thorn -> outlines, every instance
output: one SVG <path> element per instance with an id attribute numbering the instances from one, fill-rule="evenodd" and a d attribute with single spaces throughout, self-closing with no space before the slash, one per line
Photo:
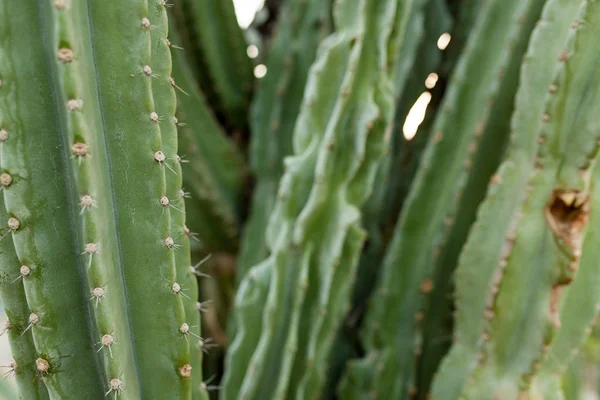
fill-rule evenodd
<path id="1" fill-rule="evenodd" d="M 206 277 L 210 278 L 210 275 L 200 272 L 198 270 L 201 266 L 211 258 L 212 254 L 208 254 L 207 256 L 202 259 L 197 263 L 193 266 L 190 267 L 190 272 L 195 275 L 197 276 Z"/>
<path id="2" fill-rule="evenodd" d="M 159 122 L 159 117 L 157 113 L 153 111 L 153 112 L 150 113 L 149 117 L 151 121 L 155 123 Z"/>
<path id="3" fill-rule="evenodd" d="M 98 344 L 102 345 L 101 346 L 97 351 L 97 353 L 101 351 L 104 347 L 108 348 L 110 355 L 111 359 L 113 356 L 111 347 L 114 342 L 114 338 L 112 334 L 106 334 L 101 337 L 101 341 L 96 344 Z"/>
<path id="4" fill-rule="evenodd" d="M 181 87 L 176 84 L 174 79 L 171 76 L 169 79 L 171 86 L 172 86 L 180 91 L 186 95 L 188 96 L 190 95 L 181 88 Z"/>
<path id="5" fill-rule="evenodd" d="M 84 195 L 81 197 L 80 204 L 81 208 L 80 215 L 81 215 L 88 209 L 92 208 L 92 207 L 96 208 L 97 204 L 95 200 L 89 195 Z"/>
<path id="6" fill-rule="evenodd" d="M 88 268 L 88 270 L 91 266 L 93 255 L 97 253 L 98 251 L 97 245 L 94 243 L 87 243 L 84 248 L 84 252 L 80 254 L 83 255 L 88 254 L 90 255 L 89 259 Z"/>
<path id="7" fill-rule="evenodd" d="M 200 338 L 198 344 L 198 348 L 202 350 L 203 353 L 208 354 L 210 350 L 210 349 L 219 347 L 218 344 L 214 343 L 212 338 L 208 338 L 204 339 L 205 338 Z"/>
<path id="8" fill-rule="evenodd" d="M 90 301 L 95 299 L 96 300 L 96 304 L 95 306 L 97 307 L 100 300 L 104 297 L 105 293 L 105 292 L 104 288 L 100 287 L 94 287 L 91 292 L 92 296 L 90 299 Z"/>
<path id="9" fill-rule="evenodd" d="M 179 332 L 183 334 L 186 339 L 187 341 L 187 336 L 185 336 L 189 334 L 198 338 L 199 339 L 201 339 L 201 337 L 194 333 L 190 330 L 190 326 L 186 323 L 184 322 L 179 328 Z"/>
<path id="10" fill-rule="evenodd" d="M 29 267 L 25 265 L 22 265 L 20 268 L 20 275 L 10 283 L 13 283 L 24 277 L 29 276 L 31 271 Z"/>
<path id="11" fill-rule="evenodd" d="M 36 369 L 43 375 L 47 374 L 48 370 L 49 370 L 50 366 L 48 361 L 42 358 L 38 358 L 35 362 L 36 366 Z"/>
<path id="12" fill-rule="evenodd" d="M 173 239 L 170 236 L 164 239 L 164 244 L 165 244 L 167 248 L 176 250 L 180 248 L 181 246 L 182 245 L 175 244 Z"/>
<path id="13" fill-rule="evenodd" d="M 29 317 L 29 323 L 25 330 L 21 333 L 21 336 L 25 334 L 32 326 L 37 324 L 39 321 L 39 317 L 37 314 L 33 313 L 31 313 Z"/>
<path id="14" fill-rule="evenodd" d="M 123 385 L 121 380 L 117 378 L 114 378 L 109 381 L 109 386 L 110 388 L 108 392 L 106 392 L 105 397 L 107 397 L 110 393 L 114 391 L 115 393 L 115 398 L 116 400 L 118 394 L 122 389 L 123 391 Z"/>
<path id="15" fill-rule="evenodd" d="M 213 375 L 208 379 L 200 384 L 201 389 L 205 391 L 210 391 L 219 390 L 223 387 L 214 385 L 207 385 L 214 379 L 216 375 Z"/>
<path id="16" fill-rule="evenodd" d="M 83 143 L 79 142 L 77 142 L 73 144 L 71 149 L 72 153 L 72 158 L 77 157 L 78 159 L 78 165 L 80 165 L 83 158 L 85 157 L 89 157 L 88 150 L 89 149 L 87 145 Z"/>
<path id="17" fill-rule="evenodd" d="M 181 285 L 176 282 L 174 282 L 171 287 L 172 292 L 176 294 L 179 294 L 191 301 L 192 300 L 189 296 L 184 293 L 183 292 L 184 289 L 182 289 Z"/>
<path id="18" fill-rule="evenodd" d="M 9 368 L 9 370 L 3 374 L 3 375 L 5 379 L 10 378 L 12 378 L 16 372 L 17 368 L 17 365 L 15 361 L 11 361 L 8 365 L 0 365 L 0 367 L 5 368 Z"/>
<path id="19" fill-rule="evenodd" d="M 198 311 L 204 312 L 208 311 L 207 305 L 212 303 L 212 300 L 207 300 L 203 302 L 198 302 L 196 303 L 196 307 Z"/>

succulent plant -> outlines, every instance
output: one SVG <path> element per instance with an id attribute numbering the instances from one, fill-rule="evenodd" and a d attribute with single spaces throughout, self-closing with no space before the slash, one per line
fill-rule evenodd
<path id="1" fill-rule="evenodd" d="M 600 266 L 596 252 L 600 245 L 600 166 L 596 165 L 600 140 L 600 0 L 268 0 L 264 12 L 246 32 L 237 25 L 233 0 L 133 0 L 118 2 L 63 0 L 0 1 L 0 222 L 0 290 L 13 360 L 6 360 L 7 374 L 16 378 L 20 398 L 28 400 L 63 399 L 259 400 L 284 399 L 582 400 L 585 393 L 597 391 L 597 320 L 600 307 Z M 420 106 L 424 121 L 410 135 L 403 129 Z M 3 384 L 0 393 L 10 400 L 15 396 Z"/>

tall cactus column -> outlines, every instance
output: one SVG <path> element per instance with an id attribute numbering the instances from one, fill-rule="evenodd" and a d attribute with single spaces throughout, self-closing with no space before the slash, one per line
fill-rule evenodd
<path id="1" fill-rule="evenodd" d="M 116 3 L 109 6 L 95 2 L 25 0 L 19 3 L 3 1 L 0 5 L 0 81 L 0 125 L 3 130 L 1 160 L 8 224 L 20 265 L 27 266 L 29 273 L 22 273 L 31 331 L 38 356 L 36 364 L 38 378 L 44 381 L 52 399 L 102 399 L 106 395 L 121 399 L 158 398 L 190 398 L 190 346 L 198 311 L 186 316 L 182 293 L 175 284 L 194 289 L 189 277 L 189 261 L 176 251 L 186 243 L 182 218 L 175 209 L 181 176 L 178 172 L 173 114 L 176 102 L 170 89 L 165 91 L 152 72 L 153 64 L 167 74 L 171 70 L 168 49 L 153 46 L 153 39 L 166 41 L 165 4 L 144 0 Z"/>
<path id="2" fill-rule="evenodd" d="M 263 262 L 253 267 L 241 284 L 236 298 L 238 329 L 227 359 L 228 368 L 223 393 L 225 399 L 318 399 L 324 387 L 329 352 L 350 298 L 350 291 L 365 235 L 360 225 L 360 209 L 372 190 L 376 171 L 388 141 L 392 118 L 395 83 L 392 78 L 404 29 L 412 1 L 342 0 L 334 8 L 336 31 L 323 42 L 309 76 L 294 134 L 294 154 L 284 160 L 286 169 L 279 187 L 278 196 L 267 230 L 267 244 L 272 254 Z"/>

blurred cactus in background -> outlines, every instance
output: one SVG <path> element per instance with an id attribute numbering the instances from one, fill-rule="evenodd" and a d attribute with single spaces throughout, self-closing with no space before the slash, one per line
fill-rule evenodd
<path id="1" fill-rule="evenodd" d="M 267 0 L 249 27 L 239 27 L 233 0 L 130 0 L 118 2 L 69 0 L 0 0 L 0 277 L 0 294 L 7 318 L 5 329 L 14 359 L 3 360 L 7 378 L 15 378 L 21 399 L 281 400 L 285 399 L 416 400 L 583 400 L 600 398 L 599 347 L 600 265 L 600 165 L 596 165 L 600 141 L 600 0 Z M 0 397 L 17 398 L 10 385 L 0 385 Z"/>

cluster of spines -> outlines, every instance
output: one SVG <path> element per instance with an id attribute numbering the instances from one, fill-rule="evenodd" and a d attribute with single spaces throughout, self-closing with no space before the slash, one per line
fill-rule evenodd
<path id="1" fill-rule="evenodd" d="M 513 134 L 511 148 L 499 171 L 492 179 L 488 197 L 481 208 L 460 260 L 460 266 L 456 273 L 458 310 L 456 320 L 455 343 L 449 355 L 444 361 L 438 377 L 434 383 L 433 396 L 458 396 L 464 388 L 471 388 L 470 394 L 479 387 L 480 393 L 473 396 L 481 396 L 484 390 L 491 396 L 490 386 L 496 377 L 490 376 L 490 367 L 486 370 L 478 369 L 467 385 L 466 380 L 477 362 L 488 364 L 492 363 L 486 355 L 492 350 L 488 343 L 486 353 L 481 350 L 492 337 L 500 335 L 492 329 L 496 319 L 496 304 L 508 263 L 517 261 L 514 248 L 518 232 L 517 227 L 521 225 L 532 226 L 532 218 L 537 214 L 542 215 L 550 194 L 542 181 L 537 180 L 538 194 L 542 189 L 541 198 L 537 201 L 539 206 L 531 210 L 523 209 L 526 201 L 532 197 L 532 186 L 528 184 L 530 173 L 537 174 L 533 164 L 538 145 L 546 140 L 540 133 L 543 124 L 551 120 L 550 114 L 543 111 L 545 99 L 555 97 L 558 87 L 552 81 L 555 68 L 560 69 L 568 57 L 563 47 L 568 34 L 567 28 L 577 13 L 578 5 L 572 2 L 567 6 L 560 1 L 551 1 L 546 6 L 542 18 L 531 40 L 521 72 L 521 86 L 517 96 L 516 111 L 512 122 Z M 545 334 L 546 328 L 555 329 L 549 319 L 549 324 L 540 328 L 540 334 L 550 341 L 551 337 Z M 536 291 L 552 302 L 549 287 L 547 294 L 543 288 Z M 517 384 L 508 380 L 500 390 L 509 390 Z M 513 270 L 511 274 L 516 276 L 512 279 L 523 280 L 522 271 Z M 531 354 L 525 357 L 532 357 L 531 368 L 536 368 L 535 356 Z M 520 270 L 530 263 L 523 260 L 525 264 L 512 266 Z M 538 217 L 537 223 L 542 229 L 546 222 Z M 523 216 L 526 211 L 530 220 L 523 222 Z M 547 269 L 552 271 L 550 264 L 556 262 L 550 260 Z M 486 389 L 474 382 L 485 383 Z M 546 69 L 543 74 L 538 73 L 540 68 Z M 529 349 L 528 354 L 540 349 Z M 542 301 L 547 309 L 550 305 Z M 498 210 L 498 204 L 505 205 Z M 555 65 L 554 69 L 546 66 Z"/>

